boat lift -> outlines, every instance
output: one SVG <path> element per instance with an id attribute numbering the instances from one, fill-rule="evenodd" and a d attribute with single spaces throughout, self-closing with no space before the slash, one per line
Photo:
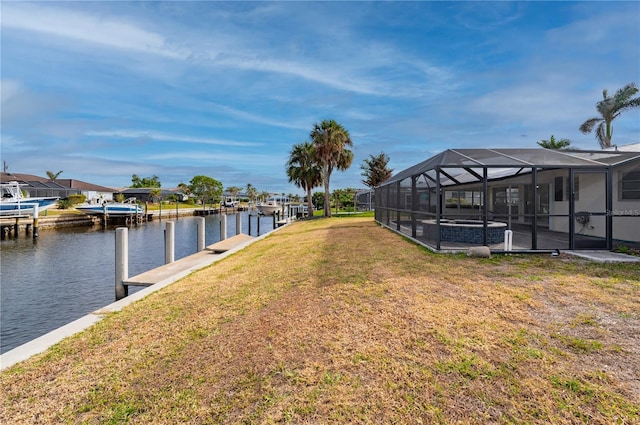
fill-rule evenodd
<path id="1" fill-rule="evenodd" d="M 20 206 L 25 206 L 25 210 L 17 209 L 15 214 L 9 215 L 5 215 L 0 218 L 0 236 L 2 240 L 12 233 L 14 237 L 18 237 L 19 228 L 22 222 L 26 219 L 32 218 L 29 222 L 24 223 L 27 235 L 33 227 L 33 239 L 35 239 L 39 236 L 38 231 L 39 209 L 39 203 L 21 203 Z M 32 211 L 31 214 L 21 212 L 23 211 Z"/>

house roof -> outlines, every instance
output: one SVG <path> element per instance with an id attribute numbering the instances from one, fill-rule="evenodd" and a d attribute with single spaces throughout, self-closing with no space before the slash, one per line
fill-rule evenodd
<path id="1" fill-rule="evenodd" d="M 631 151 L 640 152 L 640 141 L 639 143 L 635 143 L 631 144 L 616 146 L 618 145 L 615 145 L 609 148 L 606 148 L 606 150 L 615 151 Z"/>
<path id="2" fill-rule="evenodd" d="M 27 183 L 33 187 L 41 188 L 64 189 L 71 189 L 102 192 L 115 192 L 112 188 L 105 187 L 82 181 L 73 179 L 57 179 L 53 181 L 48 178 L 28 174 L 16 173 L 6 173 L 2 172 L 0 175 L 0 181 L 4 182 L 9 181 L 17 181 Z"/>
<path id="3" fill-rule="evenodd" d="M 57 182 L 67 187 L 74 189 L 91 191 L 102 192 L 116 192 L 113 188 L 106 187 L 78 180 L 72 179 L 56 179 L 56 183 Z"/>
<path id="4" fill-rule="evenodd" d="M 449 149 L 420 163 L 401 171 L 382 185 L 387 185 L 413 176 L 424 175 L 426 185 L 431 184 L 427 181 L 436 182 L 437 172 L 440 172 L 440 185 L 445 186 L 479 182 L 483 180 L 483 169 L 487 169 L 487 180 L 493 180 L 509 177 L 529 172 L 531 168 L 544 169 L 575 168 L 598 168 L 615 167 L 633 161 L 640 161 L 640 152 L 598 150 L 598 151 L 557 150 L 540 148 L 529 148 L 525 149 Z"/>

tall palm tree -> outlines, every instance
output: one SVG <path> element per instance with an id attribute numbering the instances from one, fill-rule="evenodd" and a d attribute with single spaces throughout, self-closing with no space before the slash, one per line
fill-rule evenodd
<path id="1" fill-rule="evenodd" d="M 353 160 L 353 153 L 347 147 L 353 146 L 349 133 L 345 128 L 334 120 L 326 120 L 315 124 L 310 134 L 310 138 L 314 145 L 316 153 L 316 158 L 322 170 L 322 177 L 324 188 L 324 197 L 325 199 L 324 212 L 325 217 L 331 217 L 330 198 L 330 177 L 333 170 L 336 169 L 343 171 L 347 169 L 351 164 Z"/>
<path id="2" fill-rule="evenodd" d="M 309 216 L 313 216 L 313 205 L 311 193 L 312 189 L 319 186 L 322 182 L 322 176 L 321 169 L 317 162 L 314 144 L 310 142 L 305 142 L 294 145 L 290 153 L 289 159 L 286 164 L 286 170 L 289 181 L 293 183 L 307 192 L 307 203 Z"/>
<path id="3" fill-rule="evenodd" d="M 595 136 L 602 149 L 611 147 L 612 131 L 613 133 L 612 121 L 624 111 L 630 109 L 640 107 L 640 97 L 632 98 L 639 90 L 634 83 L 630 83 L 616 92 L 613 97 L 609 97 L 606 89 L 603 90 L 603 99 L 596 104 L 596 108 L 600 116 L 588 119 L 581 125 L 579 129 L 582 133 L 587 134 L 596 128 Z"/>

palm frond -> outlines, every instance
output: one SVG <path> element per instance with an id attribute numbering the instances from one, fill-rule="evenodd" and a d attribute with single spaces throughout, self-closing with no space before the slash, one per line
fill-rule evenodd
<path id="1" fill-rule="evenodd" d="M 598 141 L 602 149 L 610 147 L 610 140 L 607 139 L 606 134 L 605 128 L 606 124 L 603 120 L 597 127 L 596 129 L 595 136 Z"/>
<path id="2" fill-rule="evenodd" d="M 638 92 L 638 88 L 636 87 L 635 83 L 630 83 L 625 86 L 617 91 L 613 97 L 617 103 L 621 103 L 620 104 L 628 102 L 629 99 Z"/>
<path id="3" fill-rule="evenodd" d="M 616 116 L 620 114 L 622 112 L 626 110 L 627 110 L 640 107 L 640 97 L 636 98 L 635 98 L 628 101 L 622 106 L 618 109 Z"/>
<path id="4" fill-rule="evenodd" d="M 579 127 L 579 129 L 583 134 L 587 134 L 591 132 L 597 123 L 604 120 L 601 118 L 595 117 L 587 120 Z"/>

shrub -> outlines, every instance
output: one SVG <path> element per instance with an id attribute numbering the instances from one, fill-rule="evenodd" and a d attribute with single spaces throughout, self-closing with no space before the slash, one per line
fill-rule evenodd
<path id="1" fill-rule="evenodd" d="M 77 205 L 86 202 L 86 196 L 83 194 L 73 194 L 68 196 L 68 200 L 71 204 L 72 205 Z"/>
<path id="2" fill-rule="evenodd" d="M 58 209 L 67 209 L 71 208 L 73 204 L 72 203 L 70 199 L 66 198 L 62 199 L 60 199 L 57 201 L 57 205 Z"/>

